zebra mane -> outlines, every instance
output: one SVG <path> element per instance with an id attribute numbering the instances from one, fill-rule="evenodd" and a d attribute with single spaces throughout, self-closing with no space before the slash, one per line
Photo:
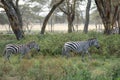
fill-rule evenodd
<path id="1" fill-rule="evenodd" d="M 87 40 L 89 41 L 94 40 L 98 38 L 91 38 L 89 39 Z"/>
<path id="2" fill-rule="evenodd" d="M 96 40 L 98 38 L 90 38 L 92 39 L 88 39 L 89 46 L 93 45 L 95 39 Z"/>
<path id="3" fill-rule="evenodd" d="M 36 41 L 31 41 L 26 44 L 29 44 L 36 43 L 34 42 Z"/>
<path id="4" fill-rule="evenodd" d="M 30 48 L 32 47 L 35 42 L 36 41 L 30 41 L 32 42 L 28 42 L 26 45 Z"/>

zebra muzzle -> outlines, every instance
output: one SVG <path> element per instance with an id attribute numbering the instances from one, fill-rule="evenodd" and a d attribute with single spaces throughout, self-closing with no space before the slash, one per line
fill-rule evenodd
<path id="1" fill-rule="evenodd" d="M 100 49 L 100 46 L 98 46 L 97 49 Z"/>
<path id="2" fill-rule="evenodd" d="M 41 49 L 38 49 L 38 53 L 40 50 Z"/>

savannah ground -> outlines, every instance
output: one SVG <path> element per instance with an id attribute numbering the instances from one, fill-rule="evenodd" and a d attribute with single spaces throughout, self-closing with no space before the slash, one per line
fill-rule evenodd
<path id="1" fill-rule="evenodd" d="M 40 56 L 36 56 L 30 59 L 23 59 L 20 63 L 16 63 L 17 58 L 13 58 L 11 59 L 12 63 L 11 64 L 9 63 L 4 64 L 2 59 L 0 65 L 1 68 L 0 73 L 0 80 L 120 80 L 120 68 L 119 64 L 120 58 L 117 58 L 112 56 L 108 58 L 97 55 L 92 55 L 93 60 L 89 60 L 86 56 L 84 62 L 81 61 L 81 57 L 79 56 L 71 57 L 70 59 L 66 59 L 60 56 L 46 56 L 38 55 Z"/>
<path id="2" fill-rule="evenodd" d="M 65 23 L 61 24 L 56 24 L 52 25 L 52 28 L 53 32 L 59 32 L 57 31 L 62 32 L 67 32 L 68 27 L 66 26 L 69 26 Z M 35 30 L 40 31 L 41 31 L 42 24 L 33 24 L 35 23 L 28 25 L 29 29 L 30 27 L 32 31 L 37 31 Z M 9 26 L 7 24 L 5 25 L 0 25 L 0 31 L 8 31 L 9 30 Z M 90 26 L 89 24 L 88 30 L 96 30 L 96 26 L 92 24 Z M 81 31 L 84 29 L 84 24 L 79 24 L 78 26 L 78 30 Z M 51 31 L 51 25 L 50 24 L 46 26 L 46 31 Z M 98 29 L 99 31 L 104 29 L 103 25 L 100 25 L 100 27 L 97 27 L 97 31 Z M 75 32 L 76 30 L 77 32 L 77 27 L 76 26 L 78 25 L 74 25 Z M 23 27 L 26 31 L 26 27 L 25 29 L 26 26 L 23 26 Z M 10 28 L 10 30 L 11 30 L 11 29 Z"/>
<path id="3" fill-rule="evenodd" d="M 12 34 L 0 34 L 0 51 L 1 55 L 0 60 L 0 80 L 120 80 L 120 49 L 120 35 L 104 35 L 101 33 L 95 32 L 91 32 L 91 30 L 88 34 L 80 33 L 82 32 L 64 33 L 46 33 L 45 35 L 35 34 L 30 35 L 26 34 L 24 39 L 19 41 L 16 40 L 14 35 Z M 61 56 L 61 51 L 63 46 L 65 42 L 70 41 L 77 41 L 86 40 L 93 37 L 97 37 L 101 47 L 98 51 L 95 47 L 91 47 L 89 50 L 90 54 L 91 52 L 92 60 L 89 59 L 87 54 L 85 56 L 84 62 L 81 61 L 81 55 L 71 53 L 71 57 L 69 59 L 65 59 L 67 58 Z M 18 63 L 18 59 L 19 55 L 13 55 L 10 57 L 11 63 L 8 62 L 4 63 L 4 57 L 2 56 L 3 50 L 6 44 L 10 43 L 17 44 L 23 44 L 28 42 L 34 40 L 40 45 L 41 51 L 39 52 L 35 52 L 37 51 L 33 50 L 27 55 L 22 59 L 20 63 Z M 29 56 L 30 58 L 27 57 Z"/>

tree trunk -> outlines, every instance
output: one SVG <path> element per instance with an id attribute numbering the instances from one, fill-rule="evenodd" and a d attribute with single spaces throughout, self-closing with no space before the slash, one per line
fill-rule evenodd
<path id="1" fill-rule="evenodd" d="M 72 23 L 70 19 L 68 19 L 68 33 L 71 33 L 72 31 L 72 27 L 73 27 Z"/>
<path id="2" fill-rule="evenodd" d="M 119 33 L 120 35 L 120 10 L 119 8 L 118 20 L 118 25 Z"/>
<path id="3" fill-rule="evenodd" d="M 87 33 L 88 31 L 89 19 L 89 15 L 91 3 L 91 0 L 88 0 L 87 6 L 86 9 L 86 18 L 84 28 L 84 33 Z"/>
<path id="4" fill-rule="evenodd" d="M 20 12 L 17 5 L 16 7 L 13 2 L 10 0 L 1 0 L 2 4 L 4 5 L 4 9 L 8 17 L 10 24 L 15 35 L 17 39 L 18 40 L 22 39 L 24 36 L 24 34 L 22 28 L 22 18 Z"/>
<path id="5" fill-rule="evenodd" d="M 67 19 L 68 23 L 68 33 L 71 33 L 73 30 L 73 24 L 74 18 L 74 14 L 68 14 L 67 17 L 68 21 Z"/>
<path id="6" fill-rule="evenodd" d="M 44 34 L 47 23 L 50 17 L 55 10 L 64 0 L 59 0 L 61 1 L 54 5 L 53 6 L 52 8 L 46 17 L 43 23 L 43 25 L 41 29 L 41 34 Z"/>
<path id="7" fill-rule="evenodd" d="M 60 7 L 58 8 L 63 12 L 65 12 L 63 13 L 67 15 L 68 27 L 68 33 L 71 33 L 74 29 L 73 23 L 75 16 L 75 10 L 76 0 L 71 0 L 72 2 L 71 4 L 70 0 L 66 0 L 66 5 L 67 3 L 66 7 L 67 9 L 66 10 Z"/>
<path id="8" fill-rule="evenodd" d="M 102 21 L 104 25 L 105 30 L 104 31 L 105 34 L 111 34 L 111 31 L 112 31 L 113 27 L 112 26 L 113 26 L 113 24 L 116 22 L 117 19 L 117 15 L 118 15 L 118 7 L 120 5 L 114 3 L 115 1 L 112 1 L 112 0 L 95 0 L 95 2 L 97 6 L 97 8 L 102 19 Z M 118 1 L 119 1 L 119 0 Z M 117 1 L 116 1 L 117 2 Z"/>

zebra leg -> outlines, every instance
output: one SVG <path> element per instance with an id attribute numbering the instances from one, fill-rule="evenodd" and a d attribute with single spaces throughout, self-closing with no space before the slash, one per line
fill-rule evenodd
<path id="1" fill-rule="evenodd" d="M 10 55 L 13 53 L 6 53 L 5 55 L 5 59 L 7 62 L 8 60 L 10 64 L 11 63 L 10 60 Z"/>
<path id="2" fill-rule="evenodd" d="M 64 48 L 62 48 L 62 56 L 66 56 L 67 60 L 68 58 L 69 57 L 70 57 L 69 53 L 70 51 Z"/>
<path id="3" fill-rule="evenodd" d="M 4 62 L 5 64 L 7 60 L 7 56 L 6 49 L 3 54 L 4 58 Z"/>
<path id="4" fill-rule="evenodd" d="M 23 57 L 24 57 L 24 53 L 20 53 L 19 60 L 18 62 L 20 62 Z"/>
<path id="5" fill-rule="evenodd" d="M 66 55 L 65 54 L 65 50 L 66 49 L 62 48 L 62 56 Z"/>
<path id="6" fill-rule="evenodd" d="M 6 59 L 7 54 L 6 56 L 6 50 L 4 50 L 3 54 L 4 60 L 4 64 L 6 62 L 7 58 Z"/>
<path id="7" fill-rule="evenodd" d="M 65 52 L 65 53 L 67 59 L 72 56 L 70 56 L 70 51 L 68 50 L 66 51 Z"/>
<path id="8" fill-rule="evenodd" d="M 67 51 L 66 55 L 67 60 L 70 56 L 68 52 Z"/>
<path id="9" fill-rule="evenodd" d="M 90 61 L 92 59 L 90 54 L 87 50 L 86 53 L 88 54 Z"/>
<path id="10" fill-rule="evenodd" d="M 9 54 L 8 59 L 9 63 L 11 63 L 10 60 L 10 56 Z"/>
<path id="11" fill-rule="evenodd" d="M 82 52 L 81 56 L 82 54 L 82 60 L 84 63 L 84 56 L 85 52 Z"/>

